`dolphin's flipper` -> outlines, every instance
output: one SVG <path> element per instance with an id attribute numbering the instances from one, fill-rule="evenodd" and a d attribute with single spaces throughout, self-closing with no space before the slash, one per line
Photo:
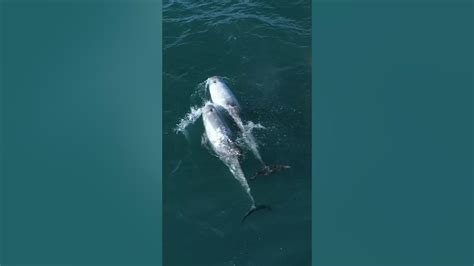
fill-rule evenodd
<path id="1" fill-rule="evenodd" d="M 241 222 L 244 222 L 247 217 L 249 216 L 253 213 L 259 210 L 266 210 L 271 211 L 271 208 L 269 206 L 265 205 L 258 205 L 256 206 L 252 206 L 248 212 L 246 213 L 244 217 L 243 217 Z"/>
<path id="2" fill-rule="evenodd" d="M 261 176 L 261 175 L 265 176 L 287 169 L 292 168 L 288 165 L 265 165 L 262 169 L 258 171 L 255 175 L 249 178 L 249 180 L 253 180 L 256 179 L 257 176 Z"/>

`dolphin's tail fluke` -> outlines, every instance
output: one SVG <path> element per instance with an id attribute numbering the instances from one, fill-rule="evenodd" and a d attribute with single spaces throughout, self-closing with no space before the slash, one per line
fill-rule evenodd
<path id="1" fill-rule="evenodd" d="M 256 205 L 258 206 L 253 205 L 250 209 L 244 216 L 245 217 L 243 217 L 241 222 L 244 222 L 247 217 L 249 216 L 253 213 L 259 210 L 266 210 L 270 211 L 272 209 L 269 206 L 265 205 Z"/>
<path id="2" fill-rule="evenodd" d="M 287 169 L 292 168 L 288 165 L 264 165 L 255 175 L 249 178 L 251 180 L 258 178 L 256 177 L 259 176 L 267 176 L 274 173 Z"/>

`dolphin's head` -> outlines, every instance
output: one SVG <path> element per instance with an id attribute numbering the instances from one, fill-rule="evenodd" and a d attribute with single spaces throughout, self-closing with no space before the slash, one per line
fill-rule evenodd
<path id="1" fill-rule="evenodd" d="M 208 114 L 212 113 L 216 111 L 216 107 L 211 103 L 207 103 L 203 108 L 202 110 L 203 114 Z"/>
<path id="2" fill-rule="evenodd" d="M 221 82 L 223 81 L 219 78 L 221 77 L 215 76 L 211 76 L 213 77 L 209 77 L 207 80 L 208 84 L 216 84 Z"/>
<path id="3" fill-rule="evenodd" d="M 225 88 L 226 86 L 223 80 L 218 76 L 211 76 L 213 77 L 209 77 L 206 82 L 209 88 L 210 89 L 214 89 Z"/>

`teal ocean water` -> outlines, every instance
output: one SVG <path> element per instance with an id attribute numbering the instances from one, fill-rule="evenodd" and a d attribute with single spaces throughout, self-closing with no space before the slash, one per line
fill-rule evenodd
<path id="1" fill-rule="evenodd" d="M 310 265 L 311 257 L 311 4 L 309 0 L 299 1 L 165 1 L 163 5 L 163 122 L 164 160 L 163 169 L 164 265 Z M 222 162 L 201 145 L 201 137 L 204 130 L 201 117 L 186 128 L 187 136 L 174 132 L 180 120 L 190 112 L 191 107 L 198 107 L 209 97 L 203 83 L 209 76 L 222 76 L 240 102 L 244 120 L 262 124 L 266 129 L 255 129 L 253 132 L 264 160 L 270 164 L 289 164 L 291 169 L 249 182 L 253 195 L 257 202 L 270 205 L 273 211 L 258 211 L 241 224 L 241 219 L 249 207 L 250 202 L 242 188 Z M 250 151 L 246 153 L 241 163 L 245 176 L 252 176 L 259 168 L 259 164 Z"/>

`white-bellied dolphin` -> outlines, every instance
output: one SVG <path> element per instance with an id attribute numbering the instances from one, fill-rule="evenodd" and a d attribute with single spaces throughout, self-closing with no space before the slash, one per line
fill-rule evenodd
<path id="1" fill-rule="evenodd" d="M 251 214 L 256 211 L 262 209 L 271 209 L 267 206 L 263 205 L 256 205 L 249 186 L 239 163 L 239 157 L 241 156 L 241 152 L 237 144 L 235 143 L 232 131 L 226 122 L 218 107 L 211 103 L 207 103 L 202 110 L 202 114 L 205 131 L 205 135 L 204 138 L 218 158 L 227 166 L 232 174 L 239 182 L 244 189 L 251 201 L 251 206 L 249 211 L 245 215 L 242 220 L 243 221 Z"/>

